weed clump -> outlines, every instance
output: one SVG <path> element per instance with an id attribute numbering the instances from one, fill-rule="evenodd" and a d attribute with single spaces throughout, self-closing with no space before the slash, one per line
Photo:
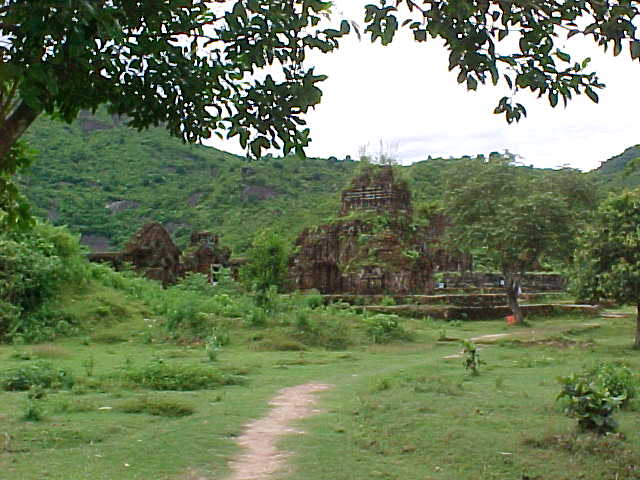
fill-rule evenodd
<path id="1" fill-rule="evenodd" d="M 407 331 L 402 328 L 398 321 L 398 315 L 377 314 L 365 319 L 367 326 L 367 331 L 373 342 L 377 344 L 388 343 L 394 340 L 407 340 L 411 338 Z"/>
<path id="2" fill-rule="evenodd" d="M 174 399 L 156 398 L 152 398 L 144 397 L 134 398 L 124 402 L 118 406 L 118 410 L 125 413 L 136 414 L 146 414 L 156 416 L 175 418 L 192 415 L 195 411 L 194 407 L 190 405 Z"/>
<path id="3" fill-rule="evenodd" d="M 127 381 L 142 388 L 154 390 L 166 390 L 185 391 L 211 389 L 225 385 L 230 385 L 242 383 L 242 378 L 235 376 L 223 374 L 209 366 L 189 365 L 170 365 L 161 360 L 154 360 L 146 365 L 128 370 L 124 374 Z"/>
<path id="4" fill-rule="evenodd" d="M 7 391 L 25 391 L 29 390 L 33 387 L 52 388 L 62 387 L 70 389 L 75 383 L 72 373 L 62 369 L 55 369 L 50 363 L 43 361 L 15 368 L 5 370 L 0 372 L 0 389 Z"/>

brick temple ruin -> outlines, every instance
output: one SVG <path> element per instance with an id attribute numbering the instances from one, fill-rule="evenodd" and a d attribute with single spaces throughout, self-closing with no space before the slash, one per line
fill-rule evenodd
<path id="1" fill-rule="evenodd" d="M 432 215 L 427 226 L 417 227 L 412 224 L 411 193 L 406 182 L 395 178 L 392 167 L 377 167 L 369 170 L 353 180 L 351 186 L 342 193 L 341 218 L 335 222 L 304 230 L 296 240 L 297 252 L 290 260 L 290 271 L 291 288 L 299 290 L 315 289 L 324 294 L 346 293 L 361 294 L 419 294 L 430 293 L 434 288 L 433 273 L 441 271 L 465 272 L 471 270 L 472 260 L 470 256 L 446 249 L 441 243 L 447 226 L 446 218 L 441 215 Z"/>
<path id="2" fill-rule="evenodd" d="M 190 272 L 205 274 L 213 281 L 216 272 L 221 268 L 229 266 L 231 252 L 229 248 L 219 245 L 219 237 L 211 232 L 194 232 L 191 236 L 191 246 L 183 253 L 175 244 L 166 229 L 159 222 L 151 222 L 144 226 L 132 236 L 122 251 L 93 253 L 88 255 L 89 261 L 109 263 L 116 269 L 122 268 L 126 262 L 131 264 L 136 271 L 148 278 L 160 281 L 165 287 L 176 283 L 178 278 Z"/>

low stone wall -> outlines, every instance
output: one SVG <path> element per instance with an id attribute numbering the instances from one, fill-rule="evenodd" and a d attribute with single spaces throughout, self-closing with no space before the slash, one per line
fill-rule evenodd
<path id="1" fill-rule="evenodd" d="M 370 312 L 393 314 L 405 317 L 418 318 L 433 318 L 447 320 L 476 320 L 501 319 L 512 314 L 511 309 L 507 306 L 477 307 L 437 306 L 425 305 L 398 305 L 396 306 L 368 306 L 363 308 Z M 545 304 L 537 304 L 533 305 L 521 305 L 524 316 L 533 315 L 539 315 L 550 316 L 571 313 L 591 315 L 596 315 L 601 311 L 601 306 L 587 305 Z"/>
<path id="2" fill-rule="evenodd" d="M 446 288 L 492 288 L 499 287 L 504 277 L 501 273 L 471 273 L 443 272 L 443 282 Z M 555 273 L 527 273 L 520 279 L 521 287 L 524 291 L 530 292 L 549 291 L 563 291 L 566 287 L 566 279 L 560 275 Z"/>
<path id="3" fill-rule="evenodd" d="M 473 307 L 486 307 L 507 305 L 507 299 L 504 293 L 460 293 L 452 294 L 448 293 L 439 295 L 394 295 L 390 296 L 378 295 L 352 295 L 348 294 L 338 295 L 322 295 L 326 303 L 344 302 L 353 305 L 379 305 L 389 298 L 397 305 L 439 305 Z M 535 301 L 542 297 L 554 296 L 561 294 L 545 292 L 546 293 L 523 293 L 520 297 L 520 301 L 528 302 Z"/>

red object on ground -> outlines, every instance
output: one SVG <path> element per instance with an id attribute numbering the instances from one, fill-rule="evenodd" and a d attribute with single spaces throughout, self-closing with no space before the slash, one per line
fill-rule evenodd
<path id="1" fill-rule="evenodd" d="M 516 322 L 515 316 L 514 315 L 510 315 L 505 317 L 507 325 L 514 325 Z"/>

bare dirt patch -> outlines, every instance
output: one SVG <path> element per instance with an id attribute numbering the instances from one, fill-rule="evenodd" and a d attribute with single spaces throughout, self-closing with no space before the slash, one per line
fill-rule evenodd
<path id="1" fill-rule="evenodd" d="M 230 464 L 232 472 L 228 480 L 267 480 L 276 472 L 285 467 L 287 458 L 291 456 L 291 452 L 283 451 L 277 448 L 277 443 L 281 436 L 292 433 L 305 433 L 291 426 L 294 422 L 320 412 L 314 406 L 317 400 L 315 393 L 331 389 L 331 385 L 312 383 L 282 389 L 270 403 L 272 407 L 267 416 L 246 425 L 244 432 L 236 441 L 245 451 Z"/>

